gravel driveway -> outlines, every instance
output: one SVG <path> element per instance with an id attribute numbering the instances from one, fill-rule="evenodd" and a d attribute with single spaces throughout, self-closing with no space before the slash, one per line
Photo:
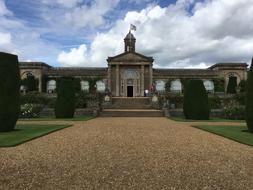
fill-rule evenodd
<path id="1" fill-rule="evenodd" d="M 51 134 L 24 144 L 14 148 L 0 148 L 0 189 L 49 189 L 115 189 L 119 190 L 124 189 L 149 189 L 153 190 L 160 189 L 199 189 L 212 190 L 216 189 L 227 190 L 240 189 L 244 190 L 253 189 L 253 148 L 191 127 L 189 123 L 172 121 L 165 118 L 106 118 L 98 118 L 85 122 L 74 122 L 74 126 Z"/>

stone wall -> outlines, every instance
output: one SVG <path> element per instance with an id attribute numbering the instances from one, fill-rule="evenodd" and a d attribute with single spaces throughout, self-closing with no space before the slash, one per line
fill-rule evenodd
<path id="1" fill-rule="evenodd" d="M 210 113 L 210 117 L 225 118 L 225 115 L 223 109 L 212 109 Z M 172 117 L 182 117 L 184 116 L 183 109 L 169 109 L 169 115 Z"/>
<path id="2" fill-rule="evenodd" d="M 87 109 L 76 109 L 75 114 L 75 116 L 93 116 L 95 117 L 99 115 L 99 110 L 97 109 L 85 108 Z M 44 108 L 40 114 L 41 117 L 55 117 L 55 114 L 54 109 L 50 108 Z"/>

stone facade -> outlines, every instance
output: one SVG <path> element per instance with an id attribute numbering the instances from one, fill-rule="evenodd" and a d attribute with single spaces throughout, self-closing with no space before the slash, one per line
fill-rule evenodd
<path id="1" fill-rule="evenodd" d="M 21 77 L 24 78 L 29 74 L 34 75 L 39 81 L 39 92 L 52 92 L 56 87 L 56 79 L 65 76 L 77 77 L 81 79 L 81 84 L 86 85 L 85 80 L 88 78 L 97 78 L 101 79 L 97 85 L 102 91 L 108 89 L 114 97 L 143 97 L 145 94 L 145 90 L 150 90 L 155 85 L 157 89 L 162 91 L 166 82 L 169 80 L 172 82 L 172 89 L 180 91 L 181 85 L 179 80 L 190 78 L 199 78 L 203 80 L 207 86 L 206 88 L 212 88 L 212 80 L 216 78 L 224 78 L 226 86 L 228 83 L 229 77 L 237 77 L 237 83 L 239 84 L 241 80 L 246 80 L 247 76 L 247 63 L 218 63 L 206 69 L 159 69 L 153 68 L 153 63 L 154 59 L 135 52 L 135 47 L 136 39 L 130 31 L 124 40 L 125 44 L 125 52 L 113 57 L 107 57 L 108 67 L 106 68 L 84 68 L 86 67 L 76 68 L 66 67 L 56 68 L 40 62 L 20 62 Z"/>

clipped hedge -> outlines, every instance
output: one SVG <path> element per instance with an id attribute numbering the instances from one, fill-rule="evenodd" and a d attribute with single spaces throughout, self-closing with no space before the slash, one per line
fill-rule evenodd
<path id="1" fill-rule="evenodd" d="M 226 119 L 237 120 L 241 120 L 245 119 L 245 106 L 241 105 L 235 100 L 231 101 L 228 105 L 224 107 L 224 111 L 225 117 Z"/>
<path id="2" fill-rule="evenodd" d="M 249 130 L 249 131 L 253 132 L 253 58 L 252 61 L 250 69 L 248 73 L 248 77 L 246 85 L 246 118 L 247 126 Z"/>
<path id="3" fill-rule="evenodd" d="M 75 111 L 75 90 L 74 79 L 72 78 L 61 78 L 57 83 L 57 97 L 55 105 L 55 112 L 56 118 L 73 118 Z"/>
<path id="4" fill-rule="evenodd" d="M 90 98 L 89 95 L 89 93 L 85 91 L 80 91 L 77 96 L 76 103 L 76 108 L 87 108 L 88 102 Z"/>
<path id="5" fill-rule="evenodd" d="M 212 96 L 210 96 L 209 99 L 209 104 L 211 109 L 221 109 L 222 107 L 222 98 L 221 98 L 216 95 Z"/>
<path id="6" fill-rule="evenodd" d="M 194 79 L 196 80 L 189 80 L 186 84 L 184 95 L 184 102 L 183 104 L 184 114 L 187 120 L 188 119 L 201 120 L 205 120 L 209 119 L 210 111 L 208 99 L 208 95 L 207 94 L 202 80 Z"/>
<path id="7" fill-rule="evenodd" d="M 242 93 L 246 92 L 246 81 L 245 80 L 241 80 L 240 84 L 239 85 L 240 92 Z"/>
<path id="8" fill-rule="evenodd" d="M 21 94 L 20 101 L 21 105 L 24 104 L 41 104 L 47 106 L 50 101 L 51 98 L 48 97 L 44 94 L 37 92 L 29 92 L 25 94 Z"/>
<path id="9" fill-rule="evenodd" d="M 5 132 L 14 130 L 17 121 L 19 116 L 20 108 L 20 99 L 19 101 L 20 95 L 19 91 L 20 89 L 20 74 L 18 58 L 16 55 L 9 54 L 0 52 L 0 107 L 0 130 L 1 132 Z"/>

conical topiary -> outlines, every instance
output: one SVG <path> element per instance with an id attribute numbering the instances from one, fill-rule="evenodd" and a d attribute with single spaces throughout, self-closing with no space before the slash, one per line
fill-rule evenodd
<path id="1" fill-rule="evenodd" d="M 20 87 L 20 74 L 18 58 L 16 55 L 9 54 L 1 52 L 0 53 L 0 132 L 5 132 L 14 130 L 17 121 L 19 116 L 20 108 L 20 91 L 19 93 Z"/>
<path id="2" fill-rule="evenodd" d="M 56 118 L 73 118 L 75 111 L 75 94 L 74 79 L 72 78 L 61 78 L 61 79 L 57 81 L 57 98 L 55 106 L 55 112 Z"/>
<path id="3" fill-rule="evenodd" d="M 191 80 L 187 81 L 184 93 L 184 104 L 183 106 L 184 110 L 184 114 L 186 118 L 186 119 L 203 120 L 207 120 L 209 119 L 210 111 L 207 93 L 202 80 L 193 79 L 195 80 Z"/>
<path id="4" fill-rule="evenodd" d="M 227 93 L 230 94 L 236 94 L 237 82 L 237 77 L 229 77 L 229 80 L 227 88 Z"/>
<path id="5" fill-rule="evenodd" d="M 253 132 L 253 58 L 252 61 L 250 69 L 248 73 L 248 76 L 246 84 L 246 118 L 247 126 L 249 130 L 249 131 Z"/>

